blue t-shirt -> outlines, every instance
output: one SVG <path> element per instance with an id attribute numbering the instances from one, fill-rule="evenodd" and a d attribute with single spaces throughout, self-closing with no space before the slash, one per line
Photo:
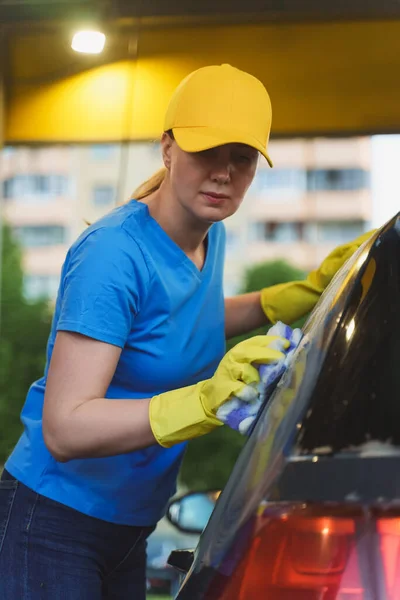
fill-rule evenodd
<path id="1" fill-rule="evenodd" d="M 145 449 L 114 457 L 77 459 L 64 463 L 57 462 L 44 444 L 42 430 L 42 412 L 47 373 L 57 331 L 73 331 L 122 348 L 120 359 L 106 395 L 108 399 L 123 399 L 148 398 L 160 393 L 189 385 L 212 376 L 225 351 L 223 289 L 222 285 L 225 241 L 223 223 L 213 224 L 209 231 L 205 263 L 201 272 L 150 215 L 147 204 L 132 201 L 107 215 L 88 228 L 70 248 L 62 269 L 60 286 L 47 351 L 47 361 L 44 376 L 30 387 L 22 413 L 24 432 L 6 464 L 7 470 L 24 484 L 38 493 L 69 506 L 85 514 L 115 523 L 146 526 L 155 524 L 163 515 L 169 498 L 175 491 L 176 480 L 186 443 L 166 449 L 156 444 Z"/>

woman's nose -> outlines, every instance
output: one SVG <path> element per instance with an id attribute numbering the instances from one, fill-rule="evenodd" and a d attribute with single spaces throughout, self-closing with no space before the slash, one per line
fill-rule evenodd
<path id="1" fill-rule="evenodd" d="M 213 169 L 211 179 L 219 184 L 225 184 L 229 182 L 231 177 L 231 167 L 229 163 L 219 164 L 219 165 Z"/>

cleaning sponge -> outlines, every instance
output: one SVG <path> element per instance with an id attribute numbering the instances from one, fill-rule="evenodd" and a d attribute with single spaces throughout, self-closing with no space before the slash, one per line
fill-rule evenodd
<path id="1" fill-rule="evenodd" d="M 269 330 L 268 335 L 274 335 L 283 337 L 290 341 L 290 346 L 286 349 L 280 347 L 274 348 L 285 354 L 285 358 L 277 362 L 258 366 L 260 381 L 258 384 L 250 385 L 245 386 L 238 395 L 224 403 L 217 411 L 217 418 L 234 430 L 238 431 L 244 435 L 248 433 L 255 420 L 264 401 L 266 391 L 286 370 L 291 364 L 294 352 L 300 342 L 302 337 L 302 333 L 300 329 L 293 329 L 281 322 L 278 322 Z"/>

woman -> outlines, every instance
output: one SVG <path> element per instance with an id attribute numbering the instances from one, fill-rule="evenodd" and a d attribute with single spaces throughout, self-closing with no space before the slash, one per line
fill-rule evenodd
<path id="1" fill-rule="evenodd" d="M 271 163 L 267 151 L 271 120 L 271 104 L 264 86 L 252 76 L 226 65 L 202 68 L 185 79 L 176 90 L 168 108 L 161 145 L 165 168 L 142 186 L 132 200 L 88 228 L 71 247 L 65 260 L 47 351 L 45 376 L 31 386 L 21 415 L 25 430 L 6 464 L 0 485 L 0 597 L 4 600 L 46 599 L 97 600 L 103 598 L 139 600 L 145 598 L 145 540 L 163 514 L 173 492 L 186 441 L 221 425 L 215 414 L 220 406 L 247 384 L 259 380 L 255 364 L 274 362 L 282 358 L 289 341 L 271 336 L 258 336 L 238 345 L 224 356 L 225 339 L 246 332 L 278 318 L 288 322 L 311 309 L 328 281 L 358 243 L 341 250 L 307 281 L 288 284 L 224 301 L 222 290 L 224 251 L 223 220 L 237 211 L 255 175 L 259 152 Z"/>

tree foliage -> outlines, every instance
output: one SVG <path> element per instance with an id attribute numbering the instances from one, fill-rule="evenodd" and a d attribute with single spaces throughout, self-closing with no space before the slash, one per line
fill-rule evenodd
<path id="1" fill-rule="evenodd" d="M 215 430 L 210 434 L 196 439 L 190 442 L 182 467 L 180 476 L 183 484 L 191 489 L 220 489 L 224 487 L 240 452 L 246 440 L 243 436 L 227 427 L 223 426 Z M 248 268 L 245 273 L 241 293 L 258 291 L 264 287 L 268 287 L 276 284 L 303 279 L 306 274 L 282 259 L 276 261 L 260 263 Z M 266 326 L 228 341 L 227 348 L 229 349 L 241 341 L 251 336 L 266 333 L 270 327 Z M 305 319 L 298 322 L 293 326 L 301 327 Z"/>
<path id="2" fill-rule="evenodd" d="M 47 301 L 28 302 L 23 295 L 23 274 L 21 249 L 13 237 L 9 226 L 4 226 L 2 231 L 0 329 L 0 464 L 3 463 L 22 431 L 20 412 L 30 385 L 42 375 L 45 362 L 45 350 L 51 322 L 51 311 Z"/>

